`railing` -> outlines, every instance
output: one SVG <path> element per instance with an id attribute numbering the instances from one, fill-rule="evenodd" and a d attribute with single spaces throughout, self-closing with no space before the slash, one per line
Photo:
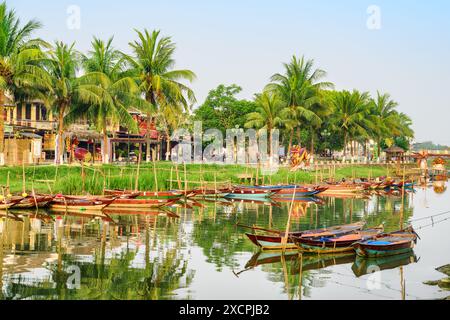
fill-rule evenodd
<path id="1" fill-rule="evenodd" d="M 19 120 L 9 121 L 9 125 L 13 125 L 26 127 L 35 128 L 39 130 L 56 130 L 57 126 L 57 125 L 56 121 L 42 120 L 30 120 L 22 119 L 24 120 Z"/>

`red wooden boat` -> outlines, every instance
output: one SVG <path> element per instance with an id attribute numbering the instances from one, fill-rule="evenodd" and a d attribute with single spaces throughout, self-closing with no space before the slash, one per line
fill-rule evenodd
<path id="1" fill-rule="evenodd" d="M 365 224 L 364 221 L 352 224 L 332 227 L 313 230 L 290 232 L 288 238 L 286 245 L 281 244 L 284 236 L 285 238 L 285 232 L 281 231 L 271 230 L 254 227 L 250 227 L 239 225 L 242 227 L 265 232 L 272 233 L 272 235 L 268 235 L 246 234 L 247 237 L 257 246 L 264 250 L 298 249 L 293 238 L 298 238 L 307 237 L 311 238 L 318 237 L 334 237 L 356 232 L 362 230 Z"/>
<path id="2" fill-rule="evenodd" d="M 95 199 L 80 198 L 80 199 L 69 198 L 62 196 L 57 196 L 49 203 L 49 208 L 53 211 L 62 212 L 81 213 L 93 211 L 101 211 L 109 204 L 104 201 L 99 201 Z"/>
<path id="3" fill-rule="evenodd" d="M 354 250 L 353 245 L 357 242 L 364 240 L 371 239 L 383 232 L 383 227 L 365 230 L 333 237 L 322 236 L 316 237 L 303 236 L 299 237 L 293 237 L 294 242 L 298 247 L 300 251 L 307 253 L 314 253 L 325 254 L 334 253 L 353 252 Z"/>
<path id="4" fill-rule="evenodd" d="M 36 195 L 34 196 L 28 196 L 24 198 L 23 199 L 12 206 L 11 209 L 26 209 L 39 208 L 43 208 L 47 206 L 54 198 L 53 196 L 47 195 Z"/>
<path id="5" fill-rule="evenodd" d="M 171 205 L 179 200 L 177 199 L 129 199 L 117 198 L 108 205 L 108 209 L 113 210 L 126 210 L 130 211 L 139 210 L 147 210 L 153 208 L 158 208 Z"/>
<path id="6" fill-rule="evenodd" d="M 23 197 L 10 197 L 5 199 L 3 196 L 0 199 L 0 210 L 6 210 L 10 208 L 16 204 L 23 200 Z"/>

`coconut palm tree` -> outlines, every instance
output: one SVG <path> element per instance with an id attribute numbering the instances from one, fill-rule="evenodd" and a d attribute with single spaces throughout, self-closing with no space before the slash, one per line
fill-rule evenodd
<path id="1" fill-rule="evenodd" d="M 154 113 L 148 112 L 147 115 L 148 127 L 149 129 L 153 119 L 161 105 L 172 106 L 182 105 L 187 109 L 190 104 L 195 102 L 195 96 L 192 90 L 186 85 L 181 82 L 184 81 L 192 82 L 196 76 L 191 70 L 173 70 L 175 63 L 174 56 L 175 46 L 170 37 L 160 37 L 160 31 L 156 30 L 150 33 L 147 29 L 142 32 L 136 30 L 139 39 L 129 44 L 134 52 L 134 58 L 128 57 L 128 60 L 140 85 L 140 89 L 146 99 L 154 108 Z M 150 141 L 147 144 L 147 161 L 150 161 Z M 150 140 L 150 132 L 148 130 L 147 135 L 148 140 Z"/>
<path id="2" fill-rule="evenodd" d="M 321 103 L 319 96 L 320 90 L 333 87 L 332 83 L 319 81 L 326 76 L 326 72 L 320 69 L 314 69 L 314 60 L 306 60 L 304 56 L 300 59 L 293 55 L 291 62 L 284 64 L 285 74 L 277 73 L 271 77 L 271 82 L 266 88 L 267 90 L 278 93 L 284 102 L 286 107 L 283 113 L 285 118 L 295 120 L 298 124 L 291 128 L 290 140 L 288 154 L 292 147 L 292 142 L 295 128 L 300 134 L 300 124 L 306 124 L 309 126 L 319 126 L 322 120 L 314 111 L 313 106 Z"/>
<path id="3" fill-rule="evenodd" d="M 282 117 L 282 111 L 285 107 L 284 101 L 281 98 L 277 93 L 269 91 L 265 91 L 261 94 L 257 94 L 255 99 L 256 107 L 255 112 L 249 113 L 247 116 L 247 121 L 245 125 L 246 128 L 266 129 L 269 134 L 269 153 L 272 158 L 273 155 L 272 145 L 273 139 L 273 134 L 272 130 L 276 128 L 281 125 L 285 121 Z"/>
<path id="4" fill-rule="evenodd" d="M 126 64 L 122 54 L 112 46 L 113 38 L 108 39 L 106 42 L 97 38 L 92 41 L 92 49 L 87 55 L 82 57 L 82 63 L 85 71 L 89 74 L 101 74 L 100 81 L 96 84 L 100 90 L 101 102 L 94 104 L 79 104 L 74 107 L 66 117 L 67 123 L 74 121 L 80 116 L 84 116 L 94 124 L 97 130 L 103 134 L 103 162 L 108 164 L 110 156 L 108 148 L 108 125 L 120 124 L 122 126 L 128 128 L 130 132 L 138 132 L 138 125 L 129 112 L 131 106 L 142 111 L 148 111 L 151 107 L 145 100 L 141 98 L 139 88 L 133 78 L 127 74 Z"/>
<path id="5" fill-rule="evenodd" d="M 5 2 L 0 4 L 0 165 L 3 160 L 4 144 L 4 128 L 6 95 L 9 94 L 14 102 L 16 96 L 20 93 L 23 97 L 42 94 L 39 90 L 47 88 L 48 84 L 48 76 L 39 65 L 39 61 L 45 57 L 41 50 L 42 46 L 46 46 L 45 42 L 39 39 L 31 39 L 32 33 L 42 26 L 40 22 L 32 20 L 22 25 L 14 10 L 9 10 Z"/>
<path id="6" fill-rule="evenodd" d="M 49 99 L 52 106 L 52 111 L 57 115 L 58 123 L 58 145 L 56 159 L 57 165 L 63 162 L 64 147 L 63 149 L 63 137 L 66 124 L 64 120 L 66 116 L 72 108 L 80 104 L 91 105 L 99 105 L 104 92 L 98 84 L 104 84 L 108 81 L 103 74 L 98 72 L 87 73 L 79 77 L 77 75 L 81 66 L 81 54 L 74 49 L 75 44 L 68 45 L 61 42 L 56 42 L 54 48 L 48 53 L 48 57 L 45 61 L 45 67 L 51 79 L 51 91 L 49 95 Z"/>
<path id="7" fill-rule="evenodd" d="M 363 136 L 368 136 L 368 129 L 371 125 L 366 118 L 369 107 L 370 100 L 369 99 L 369 94 L 365 92 L 361 94 L 359 91 L 355 90 L 351 92 L 345 90 L 341 92 L 335 92 L 334 94 L 330 94 L 331 103 L 334 107 L 334 111 L 333 116 L 337 125 L 344 133 L 344 155 L 347 155 L 347 149 L 348 143 L 351 139 Z"/>

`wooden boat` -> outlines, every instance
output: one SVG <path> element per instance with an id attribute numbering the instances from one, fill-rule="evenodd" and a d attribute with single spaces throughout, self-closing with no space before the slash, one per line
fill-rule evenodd
<path id="1" fill-rule="evenodd" d="M 326 236 L 314 237 L 292 237 L 299 250 L 305 253 L 311 253 L 326 254 L 333 253 L 352 252 L 354 251 L 353 244 L 359 241 L 367 239 L 373 239 L 377 235 L 383 232 L 383 227 L 373 229 L 365 230 L 347 234 L 331 237 Z"/>
<path id="2" fill-rule="evenodd" d="M 184 193 L 179 191 L 156 192 L 146 191 L 139 191 L 115 190 L 104 190 L 105 194 L 107 195 L 125 198 L 134 199 L 141 197 L 157 199 L 179 199 L 184 196 Z"/>
<path id="3" fill-rule="evenodd" d="M 412 227 L 407 228 L 407 229 L 395 232 L 379 235 L 371 239 L 356 242 L 352 245 L 358 256 L 369 258 L 373 258 L 403 254 L 411 252 L 414 247 L 418 237 Z"/>
<path id="4" fill-rule="evenodd" d="M 322 193 L 329 189 L 327 188 L 329 187 L 321 186 L 317 186 L 313 187 L 302 187 L 296 188 L 282 189 L 278 191 L 275 191 L 273 195 L 272 194 L 272 198 L 283 198 L 288 197 L 286 198 L 301 197 L 308 197 L 317 195 Z"/>
<path id="5" fill-rule="evenodd" d="M 242 199 L 251 199 L 249 200 L 256 199 L 254 200 L 259 199 L 270 198 L 270 197 L 273 193 L 269 191 L 265 190 L 247 189 L 234 189 L 224 196 L 225 198 Z"/>
<path id="6" fill-rule="evenodd" d="M 10 209 L 10 208 L 18 203 L 23 200 L 23 197 L 13 197 L 5 199 L 4 199 L 0 201 L 0 210 L 6 210 Z"/>
<path id="7" fill-rule="evenodd" d="M 401 181 L 398 183 L 391 184 L 393 185 L 391 186 L 400 189 L 404 189 L 402 188 L 409 189 L 414 188 L 415 184 L 414 182 L 410 181 Z"/>
<path id="8" fill-rule="evenodd" d="M 47 195 L 36 195 L 34 196 L 29 196 L 24 198 L 23 199 L 12 206 L 11 209 L 25 209 L 42 208 L 46 207 L 54 198 L 53 196 Z"/>
<path id="9" fill-rule="evenodd" d="M 64 197 L 60 197 L 56 196 L 50 203 L 49 206 L 50 210 L 57 212 L 61 212 L 80 213 L 95 211 L 101 211 L 108 205 L 101 201 L 85 199 L 68 199 Z"/>
<path id="10" fill-rule="evenodd" d="M 418 260 L 415 254 L 411 251 L 406 253 L 393 256 L 379 257 L 380 258 L 367 259 L 357 256 L 353 265 L 352 270 L 357 277 L 360 277 L 374 272 L 375 271 L 379 271 L 393 269 L 397 268 L 401 266 L 405 266 L 417 262 Z"/>
<path id="11" fill-rule="evenodd" d="M 136 210 L 147 210 L 153 208 L 158 208 L 171 205 L 179 200 L 177 199 L 129 199 L 119 198 L 114 200 L 108 205 L 108 209 L 115 210 L 127 210 L 131 211 Z"/>
<path id="12" fill-rule="evenodd" d="M 299 248 L 295 243 L 295 238 L 312 237 L 333 237 L 353 233 L 363 229 L 365 223 L 363 222 L 357 223 L 313 230 L 294 232 L 290 232 L 288 235 L 288 239 L 286 245 L 282 245 L 282 241 L 285 236 L 285 232 L 281 231 L 277 231 L 253 227 L 248 227 L 240 225 L 242 227 L 249 228 L 255 230 L 263 231 L 267 233 L 272 233 L 272 235 L 260 235 L 247 233 L 246 236 L 257 246 L 264 250 L 296 250 Z"/>
<path id="13" fill-rule="evenodd" d="M 363 192 L 367 189 L 364 186 L 356 184 L 326 184 L 327 190 L 326 190 L 321 194 L 325 196 L 329 195 L 332 196 L 332 195 L 347 194 L 353 194 Z"/>

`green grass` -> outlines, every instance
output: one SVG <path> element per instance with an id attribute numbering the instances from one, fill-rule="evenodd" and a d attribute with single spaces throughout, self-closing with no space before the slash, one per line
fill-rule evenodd
<path id="1" fill-rule="evenodd" d="M 84 172 L 85 176 L 83 180 L 81 166 L 33 166 L 25 167 L 25 174 L 26 178 L 25 189 L 29 192 L 34 188 L 35 192 L 72 195 L 77 195 L 85 193 L 92 194 L 102 194 L 103 188 L 114 189 L 135 189 L 138 166 L 134 165 L 124 166 L 109 165 L 99 166 L 84 166 Z M 214 187 L 215 180 L 220 184 L 225 182 L 234 184 L 239 183 L 238 175 L 246 173 L 256 178 L 256 168 L 248 168 L 236 165 L 203 165 L 194 164 L 186 166 L 186 175 L 189 189 L 201 186 L 201 181 L 208 182 L 210 187 Z M 184 188 L 184 166 L 178 166 L 178 172 L 180 184 L 178 182 L 175 165 L 170 162 L 157 162 L 156 167 L 156 182 L 153 164 L 140 165 L 138 186 L 139 190 L 160 191 L 173 189 Z M 329 177 L 329 170 L 325 168 L 322 172 L 300 171 L 294 173 L 285 168 L 281 168 L 276 174 L 264 177 L 264 182 L 261 174 L 259 174 L 260 182 L 275 184 L 298 183 L 313 183 Z M 351 166 L 353 167 L 337 168 L 335 178 L 337 180 L 354 177 L 372 177 L 383 176 L 387 174 L 387 167 L 377 166 Z M 14 193 L 23 191 L 23 167 L 1 167 L 0 172 L 0 186 L 6 186 L 8 182 L 8 174 L 10 190 Z M 171 175 L 174 182 L 170 183 Z"/>

